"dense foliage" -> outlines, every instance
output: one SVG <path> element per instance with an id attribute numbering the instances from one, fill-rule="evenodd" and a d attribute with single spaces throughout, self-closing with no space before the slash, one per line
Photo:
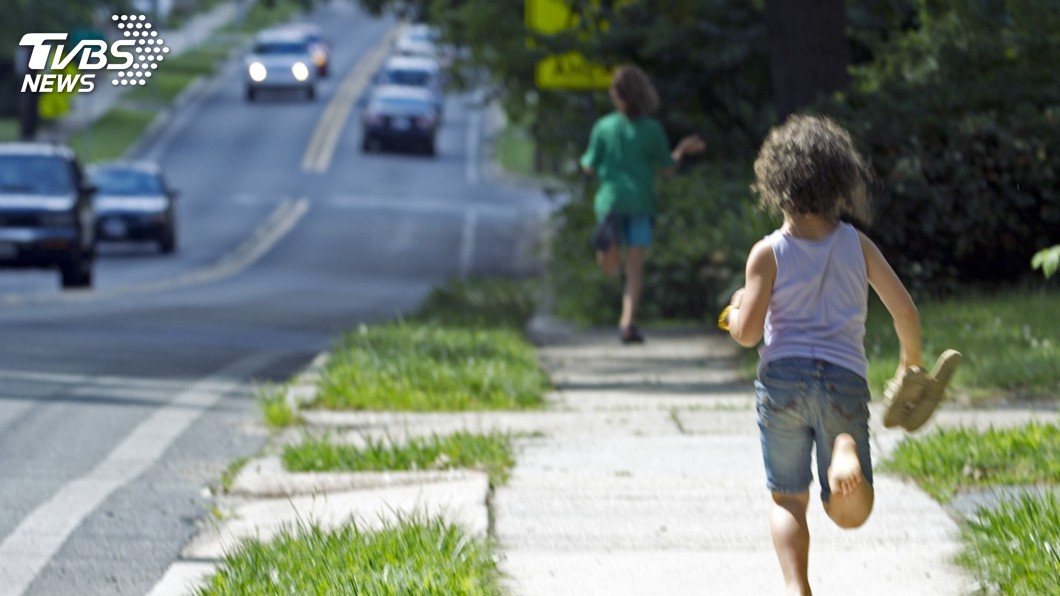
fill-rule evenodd
<path id="1" fill-rule="evenodd" d="M 809 108 L 835 116 L 854 132 L 877 172 L 875 223 L 869 230 L 903 278 L 917 293 L 948 293 L 970 282 L 1012 283 L 1032 275 L 1031 257 L 1060 240 L 1060 200 L 1055 162 L 1060 146 L 1060 82 L 1054 72 L 1060 61 L 1060 10 L 1041 0 L 872 0 L 846 3 L 848 29 L 854 66 L 850 88 Z M 502 102 L 512 122 L 526 123 L 546 160 L 571 177 L 576 199 L 563 210 L 554 236 L 552 276 L 562 314 L 586 320 L 608 321 L 617 307 L 616 285 L 594 273 L 588 241 L 591 191 L 573 173 L 593 120 L 610 108 L 605 92 L 538 91 L 534 86 L 534 64 L 541 56 L 575 49 L 601 65 L 635 62 L 648 72 L 660 91 L 662 120 L 672 140 L 696 131 L 709 143 L 706 159 L 692 162 L 678 178 L 660 185 L 658 232 L 647 269 L 645 315 L 699 319 L 713 310 L 719 292 L 738 284 L 743 273 L 740 260 L 763 227 L 749 200 L 746 171 L 765 132 L 774 122 L 764 1 L 565 0 L 578 17 L 570 30 L 551 36 L 538 35 L 524 26 L 524 3 L 486 0 L 413 0 L 401 2 L 440 27 L 445 38 L 467 50 L 455 78 L 468 87 L 483 84 Z M 361 0 L 363 4 L 382 11 L 395 0 Z"/>
<path id="2" fill-rule="evenodd" d="M 1060 63 L 1060 11 L 1036 0 L 1009 0 L 996 2 L 927 4 L 920 10 L 920 27 L 881 46 L 877 59 L 856 70 L 854 89 L 822 109 L 838 116 L 863 143 L 878 173 L 877 223 L 871 232 L 905 281 L 923 289 L 947 291 L 958 283 L 1014 281 L 1027 274 L 1033 254 L 1060 239 L 1060 182 L 1055 161 L 1060 153 L 1060 84 L 1055 77 L 1055 65 Z"/>

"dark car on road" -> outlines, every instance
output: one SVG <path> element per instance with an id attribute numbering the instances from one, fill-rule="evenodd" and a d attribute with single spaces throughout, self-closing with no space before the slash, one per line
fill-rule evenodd
<path id="1" fill-rule="evenodd" d="M 162 253 L 172 253 L 176 247 L 176 228 L 174 202 L 177 193 L 169 187 L 159 166 L 151 162 L 119 162 L 90 167 L 88 171 L 91 181 L 98 189 L 93 201 L 97 220 L 96 234 L 99 241 L 151 241 L 157 243 Z"/>
<path id="2" fill-rule="evenodd" d="M 439 119 L 443 118 L 444 104 L 444 76 L 436 59 L 419 56 L 410 56 L 397 55 L 387 58 L 374 78 L 377 85 L 404 86 L 428 89 L 432 94 L 433 100 Z"/>
<path id="3" fill-rule="evenodd" d="M 40 143 L 0 143 L 0 268 L 58 268 L 61 274 L 61 283 L 64 288 L 91 287 L 95 252 L 95 221 L 92 204 L 93 186 L 89 184 L 73 151 L 65 146 Z"/>
<path id="4" fill-rule="evenodd" d="M 436 138 L 438 127 L 438 117 L 435 107 L 433 94 L 426 88 L 382 85 L 375 87 L 368 99 L 362 113 L 363 132 L 362 149 L 368 151 L 386 147 L 401 147 L 421 151 L 429 155 L 436 155 Z"/>

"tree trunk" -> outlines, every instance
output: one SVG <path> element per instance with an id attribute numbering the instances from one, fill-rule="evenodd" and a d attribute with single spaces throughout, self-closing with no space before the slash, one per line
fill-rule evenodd
<path id="1" fill-rule="evenodd" d="M 849 79 L 850 49 L 846 34 L 845 4 L 843 0 L 766 0 L 766 21 L 770 42 L 771 72 L 775 106 L 779 121 L 820 98 L 845 87 Z"/>

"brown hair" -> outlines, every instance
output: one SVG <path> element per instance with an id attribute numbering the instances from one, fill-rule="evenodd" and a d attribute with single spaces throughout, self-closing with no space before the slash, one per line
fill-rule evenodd
<path id="1" fill-rule="evenodd" d="M 613 77 L 610 89 L 612 97 L 616 104 L 617 109 L 629 118 L 633 119 L 654 113 L 658 107 L 659 99 L 656 91 L 647 75 L 639 67 L 632 65 L 623 65 L 618 68 Z"/>
<path id="2" fill-rule="evenodd" d="M 835 122 L 827 117 L 792 115 L 783 125 L 773 128 L 767 136 L 754 163 L 755 181 L 751 186 L 751 191 L 757 195 L 763 208 L 787 214 L 814 214 L 836 221 L 843 215 L 866 225 L 871 218 L 868 189 L 872 179 L 871 168 L 858 151 L 850 134 Z"/>

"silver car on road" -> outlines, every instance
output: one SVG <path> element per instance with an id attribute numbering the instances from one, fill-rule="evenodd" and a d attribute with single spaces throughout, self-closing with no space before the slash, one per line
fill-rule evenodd
<path id="1" fill-rule="evenodd" d="M 257 36 L 253 47 L 246 60 L 245 80 L 247 101 L 254 101 L 262 90 L 272 89 L 297 90 L 302 92 L 309 101 L 315 98 L 315 85 L 317 78 L 317 70 L 312 59 L 312 47 L 303 33 L 293 30 L 273 29 L 261 32 Z"/>

